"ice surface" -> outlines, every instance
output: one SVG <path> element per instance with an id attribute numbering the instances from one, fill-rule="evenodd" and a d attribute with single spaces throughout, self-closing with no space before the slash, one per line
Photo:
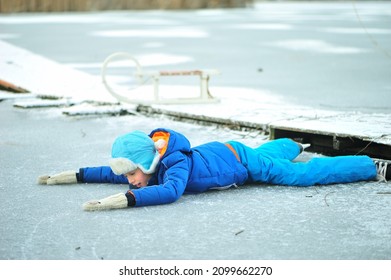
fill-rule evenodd
<path id="1" fill-rule="evenodd" d="M 176 122 L 163 117 L 149 118 L 136 115 L 117 117 L 66 117 L 61 112 L 93 114 L 97 112 L 119 112 L 123 105 L 97 106 L 85 103 L 74 107 L 24 110 L 13 107 L 14 100 L 0 101 L 0 192 L 0 259 L 387 259 L 391 259 L 390 183 L 371 182 L 306 188 L 250 185 L 224 191 L 215 191 L 197 195 L 185 195 L 178 202 L 168 205 L 92 213 L 82 212 L 82 202 L 126 191 L 128 187 L 102 184 L 63 186 L 42 186 L 35 184 L 39 175 L 90 166 L 107 164 L 112 143 L 116 136 L 134 129 L 149 131 L 157 127 L 168 127 L 184 133 L 194 146 L 213 140 L 239 140 L 253 147 L 268 140 L 262 133 L 233 131 L 221 128 Z M 104 45 L 111 40 L 136 38 L 141 45 L 129 44 L 137 57 L 146 66 L 198 66 L 212 62 L 226 68 L 219 82 L 211 86 L 211 93 L 222 100 L 218 105 L 188 106 L 155 106 L 164 110 L 244 121 L 265 125 L 300 126 L 307 129 L 356 135 L 390 143 L 391 132 L 387 98 L 389 92 L 387 60 L 363 37 L 351 37 L 359 35 L 357 17 L 350 3 L 303 3 L 261 4 L 250 10 L 205 10 L 189 13 L 176 12 L 167 17 L 164 11 L 121 13 L 26 15 L 0 16 L 2 28 L 0 38 L 12 43 L 0 42 L 0 78 L 30 89 L 33 93 L 68 97 L 72 100 L 116 102 L 103 87 L 99 78 L 71 68 L 76 67 L 84 70 L 99 69 Z M 39 29 L 40 40 L 37 49 L 46 50 L 44 33 L 52 39 L 45 27 L 56 25 L 56 31 L 68 26 L 77 34 L 79 30 L 102 43 L 102 53 L 93 53 L 92 60 L 76 59 L 76 51 L 68 61 L 58 45 L 51 54 L 58 54 L 62 64 L 21 46 L 24 38 L 35 37 L 34 29 L 28 37 L 18 28 L 31 25 Z M 384 113 L 341 112 L 326 108 L 339 108 L 345 90 L 349 88 L 348 105 L 361 97 L 359 92 L 371 93 L 377 83 L 384 86 L 375 90 L 383 92 Z M 360 3 L 360 12 L 374 35 L 389 34 L 389 27 L 377 25 L 379 19 L 391 15 L 386 4 Z M 333 106 L 320 108 L 289 103 L 276 89 L 288 91 L 292 96 L 313 97 L 315 91 L 319 100 L 326 92 Z M 194 90 L 199 87 L 179 84 L 161 87 L 163 94 L 175 95 Z M 358 44 L 334 42 L 331 37 L 337 34 L 347 36 Z M 189 33 L 179 32 L 175 39 L 168 31 L 178 31 L 178 26 L 191 27 Z M 239 42 L 225 41 L 235 30 L 240 30 Z M 218 40 L 226 46 L 211 56 L 210 50 L 217 47 Z M 307 160 L 321 155 L 305 153 L 297 160 Z M 367 61 L 377 61 L 376 67 L 366 70 Z M 232 56 L 231 50 L 240 50 L 240 56 Z M 349 66 L 363 66 L 350 73 Z M 74 50 L 67 39 L 66 51 Z M 95 27 L 100 24 L 109 26 L 103 30 Z M 263 67 L 262 77 L 254 70 Z M 368 82 L 367 76 L 374 77 L 373 83 Z M 117 52 L 119 41 L 113 41 Z M 328 86 L 330 80 L 340 82 Z M 146 27 L 150 32 L 139 33 Z M 292 44 L 285 48 L 281 42 Z M 294 33 L 303 29 L 306 34 Z M 183 37 L 190 46 L 178 37 Z"/>
<path id="2" fill-rule="evenodd" d="M 0 105 L 0 159 L 1 173 L 0 189 L 2 194 L 0 206 L 1 238 L 0 259 L 389 259 L 391 250 L 390 236 L 391 228 L 389 196 L 377 192 L 391 192 L 390 184 L 371 182 L 306 188 L 250 185 L 224 191 L 214 191 L 198 195 L 186 195 L 174 204 L 159 206 L 91 213 L 82 211 L 81 206 L 83 202 L 126 191 L 127 186 L 96 184 L 61 186 L 44 186 L 35 184 L 39 175 L 88 166 L 105 165 L 110 157 L 110 149 L 112 142 L 117 135 L 141 128 L 147 132 L 157 127 L 170 127 L 187 135 L 193 146 L 212 140 L 225 141 L 231 138 L 255 147 L 267 140 L 264 136 L 248 133 L 176 122 L 163 118 L 149 118 L 134 116 L 95 118 L 64 117 L 58 109 L 23 110 L 12 107 L 12 101 L 2 101 Z M 305 153 L 297 160 L 306 160 L 317 155 Z"/>

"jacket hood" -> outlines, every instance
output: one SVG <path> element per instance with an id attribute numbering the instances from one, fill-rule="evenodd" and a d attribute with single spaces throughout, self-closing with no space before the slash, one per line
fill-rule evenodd
<path id="1" fill-rule="evenodd" d="M 172 130 L 168 129 L 161 128 L 157 128 L 151 132 L 149 136 L 153 139 L 154 143 L 161 139 L 163 139 L 166 143 L 164 148 L 160 150 L 160 156 L 162 160 L 165 156 L 177 151 L 188 153 L 186 152 L 190 152 L 190 143 L 188 139 L 182 134 Z"/>

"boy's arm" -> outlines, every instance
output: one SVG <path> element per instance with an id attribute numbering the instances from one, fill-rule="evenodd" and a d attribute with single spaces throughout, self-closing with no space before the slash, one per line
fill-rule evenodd
<path id="1" fill-rule="evenodd" d="M 134 206 L 138 207 L 140 206 L 157 205 L 171 203 L 177 200 L 183 194 L 186 187 L 189 175 L 189 171 L 187 159 L 183 154 L 179 153 L 177 155 L 161 163 L 161 168 L 165 168 L 164 180 L 162 184 L 140 188 L 140 189 L 129 190 L 126 194 L 119 194 L 111 196 L 98 200 L 87 201 L 83 206 L 84 210 L 89 211 L 103 210 L 123 208 Z"/>
<path id="2" fill-rule="evenodd" d="M 133 190 L 130 190 L 134 196 L 135 200 L 135 207 L 144 206 L 166 204 L 174 202 L 180 198 L 183 194 L 185 190 L 188 181 L 189 175 L 189 170 L 187 158 L 182 153 L 178 153 L 178 155 L 170 157 L 169 159 L 161 163 L 161 168 L 165 168 L 163 181 L 160 185 L 155 185 Z"/>
<path id="3" fill-rule="evenodd" d="M 122 175 L 115 175 L 109 166 L 103 166 L 99 167 L 94 167 L 80 168 L 79 172 L 73 171 L 67 171 L 52 175 L 43 175 L 38 177 L 38 184 L 49 185 L 65 184 L 86 183 L 103 183 L 124 184 L 128 184 L 126 177 Z"/>
<path id="4" fill-rule="evenodd" d="M 124 175 L 117 175 L 113 173 L 112 169 L 108 166 L 102 166 L 100 167 L 91 167 L 81 168 L 79 169 L 78 178 L 80 182 L 89 183 L 102 183 L 123 184 L 129 184 L 128 180 L 127 179 Z"/>

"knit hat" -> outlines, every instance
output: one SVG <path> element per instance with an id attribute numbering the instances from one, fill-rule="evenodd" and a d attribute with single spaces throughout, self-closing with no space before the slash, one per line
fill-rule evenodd
<path id="1" fill-rule="evenodd" d="M 118 137 L 114 142 L 112 146 L 112 158 L 109 163 L 112 170 L 116 175 L 122 175 L 139 168 L 146 174 L 151 174 L 155 172 L 155 169 L 159 161 L 160 157 L 158 150 L 156 149 L 154 141 L 146 134 L 140 131 L 134 131 L 132 132 Z"/>

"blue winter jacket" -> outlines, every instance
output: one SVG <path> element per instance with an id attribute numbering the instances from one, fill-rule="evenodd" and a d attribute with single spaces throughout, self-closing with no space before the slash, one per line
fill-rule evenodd
<path id="1" fill-rule="evenodd" d="M 146 187 L 131 190 L 134 195 L 136 202 L 135 206 L 142 206 L 172 203 L 181 197 L 183 193 L 199 193 L 214 189 L 220 189 L 229 187 L 235 185 L 242 185 L 246 182 L 248 175 L 246 168 L 241 164 L 235 155 L 225 144 L 218 142 L 212 142 L 191 148 L 188 140 L 184 135 L 169 129 L 160 128 L 152 131 L 149 136 L 154 139 L 154 135 L 161 134 L 168 135 L 167 148 L 161 156 L 160 162 L 157 166 L 156 171 L 148 183 Z M 80 170 L 82 181 L 89 183 L 128 183 L 124 175 L 119 176 L 114 174 L 108 166 L 96 167 L 83 168 Z"/>

